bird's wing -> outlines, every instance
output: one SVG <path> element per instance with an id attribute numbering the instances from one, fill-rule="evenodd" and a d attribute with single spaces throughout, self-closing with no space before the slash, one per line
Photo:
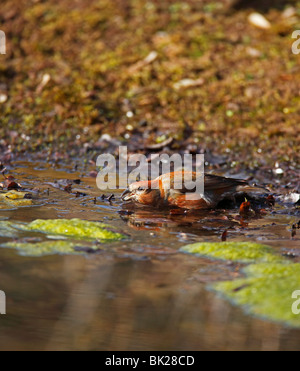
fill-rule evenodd
<path id="1" fill-rule="evenodd" d="M 171 174 L 165 174 L 159 178 L 162 184 L 164 189 L 170 189 L 175 190 L 179 193 L 188 193 L 196 191 L 196 181 L 202 181 L 203 177 L 195 172 L 175 172 Z M 215 191 L 223 191 L 240 186 L 245 186 L 249 184 L 245 181 L 231 178 L 227 178 L 215 175 L 209 174 L 205 174 L 204 179 L 204 192 Z M 170 179 L 170 181 L 167 180 Z"/>
<path id="2" fill-rule="evenodd" d="M 210 174 L 206 174 L 205 177 L 205 191 L 224 190 L 237 187 L 240 186 L 244 186 L 248 185 L 248 182 L 243 180 L 222 177 Z"/>

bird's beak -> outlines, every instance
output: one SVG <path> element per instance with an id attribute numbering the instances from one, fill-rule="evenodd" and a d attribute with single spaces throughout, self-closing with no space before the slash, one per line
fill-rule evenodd
<path id="1" fill-rule="evenodd" d="M 127 189 L 126 189 L 121 196 L 122 201 L 127 201 L 131 199 L 131 192 Z"/>

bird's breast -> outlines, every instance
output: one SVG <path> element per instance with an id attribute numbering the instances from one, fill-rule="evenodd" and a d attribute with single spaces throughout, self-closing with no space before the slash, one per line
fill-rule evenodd
<path id="1" fill-rule="evenodd" d="M 189 197 L 185 195 L 176 195 L 175 197 L 171 196 L 169 196 L 168 200 L 168 204 L 171 206 L 176 206 L 180 208 L 192 210 L 205 209 L 209 208 L 212 206 L 209 201 L 204 199 L 205 198 L 193 199 L 189 199 Z"/>

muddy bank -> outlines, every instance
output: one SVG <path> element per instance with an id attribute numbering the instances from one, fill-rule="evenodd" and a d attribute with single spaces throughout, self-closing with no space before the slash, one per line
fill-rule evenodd
<path id="1" fill-rule="evenodd" d="M 39 153 L 46 159 L 56 160 L 69 154 L 82 159 L 86 151 L 102 151 L 110 147 L 98 141 L 105 134 L 129 147 L 134 152 L 143 152 L 165 142 L 171 151 L 207 152 L 207 163 L 217 170 L 225 164 L 234 174 L 247 170 L 272 178 L 275 185 L 282 183 L 293 189 L 297 186 L 296 178 L 299 174 L 299 57 L 291 52 L 293 30 L 300 28 L 299 3 L 292 1 L 265 2 L 263 7 L 257 2 L 217 2 L 188 0 L 184 2 L 166 1 L 122 1 L 112 2 L 107 0 L 76 3 L 66 0 L 57 4 L 54 0 L 29 2 L 22 0 L 16 5 L 4 0 L 0 17 L 1 26 L 7 37 L 7 55 L 1 55 L 0 76 L 1 82 L 0 126 L 2 154 L 8 148 L 15 155 L 31 152 Z M 250 23 L 248 17 L 254 11 L 261 13 L 270 24 L 270 29 L 261 29 Z"/>

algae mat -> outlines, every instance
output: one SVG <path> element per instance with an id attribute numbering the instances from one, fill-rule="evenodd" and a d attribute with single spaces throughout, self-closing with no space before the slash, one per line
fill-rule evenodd
<path id="1" fill-rule="evenodd" d="M 16 224 L 6 221 L 2 221 L 0 225 L 0 236 L 14 238 L 16 241 L 4 243 L 0 246 L 6 248 L 13 248 L 19 251 L 20 255 L 37 256 L 59 254 L 82 254 L 88 252 L 95 252 L 99 250 L 99 245 L 110 242 L 124 240 L 126 236 L 113 230 L 109 225 L 78 219 L 39 220 L 34 221 L 29 224 Z M 28 242 L 18 239 L 20 232 L 40 233 L 47 234 L 45 241 L 41 240 L 37 242 Z"/>
<path id="2" fill-rule="evenodd" d="M 247 312 L 274 321 L 283 322 L 292 326 L 300 327 L 300 315 L 296 299 L 298 295 L 295 295 L 300 288 L 300 264 L 272 264 L 253 264 L 244 269 L 247 278 L 240 279 L 233 281 L 221 282 L 212 286 L 213 289 L 222 294 L 235 303 L 244 307 Z"/>
<path id="3" fill-rule="evenodd" d="M 201 243 L 185 246 L 180 251 L 195 254 L 205 257 L 227 261 L 232 261 L 244 263 L 252 263 L 241 271 L 247 276 L 238 280 L 220 282 L 210 285 L 209 288 L 212 289 L 235 304 L 239 305 L 248 313 L 266 319 L 286 324 L 293 327 L 300 327 L 300 300 L 297 301 L 300 285 L 300 264 L 296 263 L 291 263 L 276 253 L 268 246 L 252 243 L 246 243 L 221 242 L 219 243 Z"/>
<path id="4" fill-rule="evenodd" d="M 42 232 L 50 234 L 66 236 L 74 237 L 79 238 L 84 238 L 96 240 L 120 240 L 126 237 L 120 233 L 113 231 L 110 226 L 96 222 L 86 221 L 79 219 L 56 219 L 54 220 L 36 220 L 31 223 L 25 227 L 28 230 Z"/>
<path id="5" fill-rule="evenodd" d="M 184 246 L 180 251 L 196 254 L 205 257 L 218 259 L 223 260 L 228 260 L 243 263 L 268 262 L 277 262 L 282 260 L 282 258 L 274 254 L 274 251 L 268 246 L 255 243 L 241 242 L 237 243 L 231 242 L 224 242 L 220 243 L 198 243 L 190 245 Z"/>

